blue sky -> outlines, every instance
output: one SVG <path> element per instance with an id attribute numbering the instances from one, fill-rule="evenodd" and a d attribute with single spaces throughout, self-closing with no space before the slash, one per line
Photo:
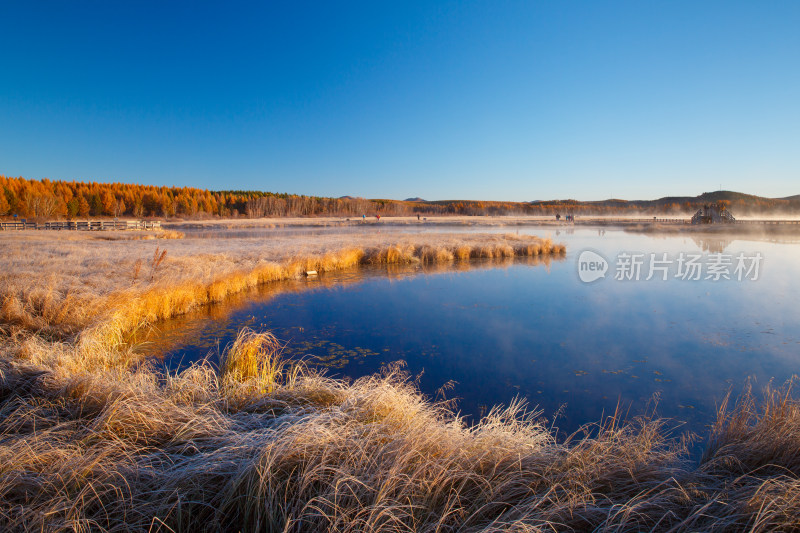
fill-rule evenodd
<path id="1" fill-rule="evenodd" d="M 0 48 L 0 174 L 33 178 L 129 182 L 223 189 L 253 189 L 330 196 L 348 195 L 383 198 L 530 200 L 562 198 L 593 199 L 645 199 L 723 189 L 776 197 L 800 194 L 800 1 L 729 1 L 649 2 L 256 2 L 0 2 L 3 44 Z"/>

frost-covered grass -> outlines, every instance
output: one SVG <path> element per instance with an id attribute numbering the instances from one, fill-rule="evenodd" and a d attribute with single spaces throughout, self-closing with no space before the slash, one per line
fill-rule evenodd
<path id="1" fill-rule="evenodd" d="M 0 261 L 0 529 L 15 531 L 383 531 L 796 530 L 800 511 L 800 405 L 787 390 L 769 390 L 757 400 L 747 392 L 735 406 L 723 405 L 701 462 L 689 461 L 684 441 L 654 416 L 625 421 L 618 413 L 587 428 L 587 432 L 558 443 L 545 423 L 519 403 L 494 409 L 476 425 L 464 424 L 449 404 L 431 402 L 397 367 L 353 382 L 334 380 L 280 357 L 280 346 L 271 335 L 244 330 L 222 356 L 219 371 L 204 362 L 174 375 L 163 375 L 142 362 L 119 341 L 124 332 L 272 280 L 369 263 L 460 265 L 474 257 L 547 256 L 563 254 L 563 247 L 528 236 L 468 234 L 279 236 L 266 241 L 225 239 L 130 240 L 130 234 L 27 233 L 0 235 L 4 249 Z"/>

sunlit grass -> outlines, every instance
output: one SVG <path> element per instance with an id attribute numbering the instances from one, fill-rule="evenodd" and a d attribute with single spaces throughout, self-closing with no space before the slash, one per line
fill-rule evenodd
<path id="1" fill-rule="evenodd" d="M 415 262 L 427 268 L 457 268 L 471 258 L 526 257 L 534 265 L 564 253 L 563 247 L 544 239 L 512 235 L 468 236 L 335 238 L 334 242 L 198 243 L 188 239 L 154 242 L 66 236 L 61 242 L 38 236 L 6 240 L 0 279 L 0 529 L 12 531 L 377 531 L 794 530 L 800 511 L 800 404 L 787 389 L 769 389 L 758 400 L 748 391 L 732 406 L 722 405 L 702 460 L 691 462 L 683 440 L 653 414 L 628 421 L 616 413 L 564 441 L 556 438 L 547 422 L 518 402 L 495 408 L 475 425 L 466 424 L 456 413 L 457 406 L 426 399 L 398 366 L 352 382 L 332 379 L 281 357 L 282 346 L 270 333 L 245 330 L 222 352 L 219 369 L 204 361 L 181 372 L 165 374 L 143 362 L 123 344 L 124 334 L 268 282 L 371 263 L 385 265 L 388 273 Z"/>
<path id="2" fill-rule="evenodd" d="M 397 367 L 347 384 L 279 359 L 280 345 L 270 334 L 245 332 L 226 350 L 219 373 L 204 362 L 164 379 L 147 367 L 125 372 L 54 373 L 12 358 L 0 362 L 0 526 L 6 529 L 85 530 L 107 529 L 148 530 L 156 524 L 178 531 L 216 530 L 391 531 L 481 530 L 486 531 L 531 530 L 783 530 L 795 528 L 800 490 L 797 451 L 800 447 L 800 404 L 785 391 L 769 391 L 760 402 L 746 394 L 732 410 L 723 405 L 706 455 L 699 464 L 689 461 L 682 441 L 671 439 L 664 422 L 651 416 L 625 421 L 618 412 L 565 442 L 558 442 L 540 417 L 518 402 L 493 410 L 476 425 L 467 425 L 445 404 L 428 401 Z"/>
<path id="3" fill-rule="evenodd" d="M 6 239 L 7 254 L 0 259 L 0 265 L 5 267 L 0 276 L 0 319 L 11 326 L 55 340 L 80 343 L 87 353 L 104 353 L 111 350 L 128 331 L 188 312 L 195 307 L 224 300 L 232 295 L 268 282 L 296 278 L 309 271 L 325 272 L 355 267 L 361 264 L 447 264 L 472 258 L 497 258 L 519 256 L 561 256 L 564 250 L 545 239 L 512 235 L 463 235 L 363 236 L 350 238 L 357 246 L 330 236 L 308 240 L 268 242 L 230 240 L 222 243 L 206 239 L 183 239 L 167 244 L 128 239 L 124 232 L 98 236 L 68 234 L 64 240 L 47 235 L 11 236 Z"/>
<path id="4" fill-rule="evenodd" d="M 220 377 L 223 384 L 227 386 L 245 384 L 252 388 L 259 393 L 271 393 L 279 386 L 291 387 L 296 381 L 303 367 L 300 363 L 290 364 L 280 357 L 283 346 L 274 335 L 268 332 L 256 332 L 246 328 L 241 330 L 235 340 L 220 357 Z"/>

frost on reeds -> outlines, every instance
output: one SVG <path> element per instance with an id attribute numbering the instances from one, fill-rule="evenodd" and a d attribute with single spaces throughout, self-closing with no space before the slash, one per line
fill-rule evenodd
<path id="1" fill-rule="evenodd" d="M 795 530 L 800 498 L 800 404 L 785 391 L 769 391 L 760 403 L 747 393 L 732 410 L 723 405 L 708 451 L 700 463 L 689 461 L 682 440 L 670 438 L 664 422 L 650 416 L 624 422 L 617 413 L 564 442 L 557 442 L 537 413 L 528 413 L 521 402 L 493 410 L 476 425 L 468 425 L 444 404 L 425 399 L 397 366 L 347 384 L 283 362 L 273 336 L 247 331 L 228 349 L 219 372 L 202 362 L 178 374 L 160 375 L 145 367 L 129 372 L 57 373 L 18 359 L 0 359 L 0 529 L 62 531 L 494 531 Z"/>
<path id="2" fill-rule="evenodd" d="M 0 257 L 0 321 L 55 340 L 73 342 L 77 337 L 94 345 L 111 346 L 122 332 L 183 313 L 194 307 L 222 300 L 266 282 L 298 277 L 308 271 L 323 272 L 354 267 L 360 264 L 449 264 L 475 258 L 499 258 L 516 256 L 541 257 L 561 256 L 565 248 L 546 239 L 509 234 L 334 235 L 302 237 L 283 237 L 261 241 L 253 239 L 177 239 L 165 244 L 130 239 L 128 231 L 104 236 L 70 234 L 56 238 L 44 233 L 27 236 L 4 236 L 4 255 Z"/>
<path id="3" fill-rule="evenodd" d="M 302 364 L 297 362 L 289 363 L 280 357 L 284 346 L 274 335 L 268 332 L 259 333 L 244 327 L 239 333 L 235 340 L 220 357 L 220 377 L 224 386 L 237 388 L 243 385 L 250 390 L 260 393 L 271 393 L 279 386 L 292 388 L 303 369 Z"/>
<path id="4" fill-rule="evenodd" d="M 682 439 L 671 436 L 667 423 L 652 416 L 623 421 L 619 412 L 565 441 L 558 441 L 541 420 L 517 401 L 505 409 L 495 408 L 478 423 L 469 426 L 444 403 L 431 403 L 397 367 L 351 382 L 335 380 L 280 360 L 280 346 L 270 334 L 246 331 L 224 352 L 220 370 L 201 362 L 177 374 L 162 374 L 141 363 L 122 344 L 122 333 L 269 281 L 298 276 L 305 270 L 323 271 L 365 263 L 464 266 L 467 258 L 525 256 L 535 265 L 564 250 L 548 240 L 506 235 L 413 237 L 386 243 L 383 236 L 355 245 L 319 246 L 314 253 L 300 253 L 285 239 L 262 254 L 262 247 L 227 243 L 213 254 L 186 239 L 174 241 L 153 275 L 145 267 L 156 247 L 141 241 L 99 241 L 67 234 L 45 251 L 20 240 L 0 260 L 0 481 L 0 531 L 630 531 L 797 530 L 800 516 L 800 403 L 786 390 L 768 389 L 760 401 L 748 391 L 732 406 L 723 404 L 701 462 L 691 462 Z"/>
<path id="5" fill-rule="evenodd" d="M 68 265 L 75 270 L 72 285 L 61 281 L 57 272 L 52 272 L 50 277 L 25 279 L 12 272 L 0 277 L 0 320 L 53 341 L 77 342 L 89 361 L 97 354 L 113 353 L 126 333 L 148 324 L 185 313 L 198 306 L 219 301 L 267 282 L 296 278 L 308 271 L 324 272 L 349 268 L 364 264 L 398 265 L 420 263 L 428 265 L 448 264 L 473 258 L 549 257 L 562 255 L 564 248 L 552 244 L 549 240 L 526 236 L 471 235 L 467 236 L 424 236 L 419 243 L 407 237 L 398 242 L 362 247 L 346 246 L 316 254 L 290 255 L 277 262 L 255 257 L 243 262 L 221 255 L 211 256 L 190 247 L 191 254 L 178 254 L 160 245 L 145 249 L 148 254 L 129 257 L 126 269 L 124 261 L 87 259 L 82 265 Z M 137 241 L 89 241 L 90 245 L 105 249 L 126 246 L 140 246 Z M 43 258 L 40 262 L 29 264 L 28 268 L 48 269 Z M 97 362 L 102 367 L 107 367 L 109 357 L 102 355 Z M 97 280 L 79 286 L 84 277 Z M 68 251 L 67 256 L 79 256 L 77 251 Z"/>
<path id="6" fill-rule="evenodd" d="M 367 250 L 364 257 L 365 262 L 373 264 L 421 263 L 447 263 L 456 260 L 507 258 L 518 256 L 523 257 L 533 257 L 541 255 L 556 256 L 566 253 L 564 245 L 555 245 L 548 239 L 541 239 L 523 236 L 511 235 L 504 235 L 500 239 L 474 243 L 449 242 L 426 245 L 405 244 Z"/>

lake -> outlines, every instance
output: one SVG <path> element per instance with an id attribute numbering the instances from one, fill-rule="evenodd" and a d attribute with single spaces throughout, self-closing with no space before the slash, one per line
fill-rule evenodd
<path id="1" fill-rule="evenodd" d="M 507 404 L 518 396 L 552 420 L 562 435 L 614 411 L 618 403 L 631 417 L 655 406 L 658 414 L 684 424 L 680 427 L 703 434 L 728 390 L 738 393 L 749 378 L 757 389 L 771 381 L 782 384 L 800 370 L 800 286 L 797 282 L 800 246 L 794 241 L 776 242 L 711 235 L 629 233 L 621 230 L 578 228 L 557 231 L 551 227 L 518 229 L 520 233 L 548 236 L 567 245 L 567 257 L 545 261 L 518 260 L 480 261 L 445 267 L 372 267 L 265 285 L 258 290 L 158 325 L 139 349 L 162 360 L 173 371 L 209 355 L 213 360 L 243 326 L 271 331 L 287 344 L 283 355 L 326 369 L 330 375 L 353 378 L 376 372 L 387 362 L 402 361 L 425 393 L 434 398 L 443 385 L 454 382 L 444 396 L 458 399 L 457 410 L 473 420 L 495 404 Z M 587 283 L 589 268 L 606 261 L 606 275 Z M 466 228 L 462 231 L 488 231 L 484 228 Z M 258 239 L 269 232 L 257 231 Z"/>

